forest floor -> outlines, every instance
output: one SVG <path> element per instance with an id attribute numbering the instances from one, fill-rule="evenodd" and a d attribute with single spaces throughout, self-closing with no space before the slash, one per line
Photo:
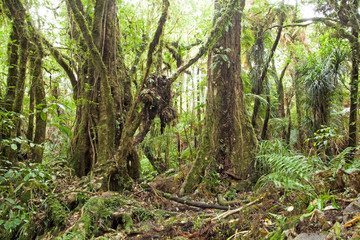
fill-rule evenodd
<path id="1" fill-rule="evenodd" d="M 185 172 L 166 176 L 165 174 L 159 176 L 150 182 L 136 185 L 132 191 L 121 194 L 114 192 L 102 192 L 97 190 L 97 181 L 88 177 L 80 179 L 73 177 L 65 176 L 57 179 L 57 186 L 53 192 L 52 199 L 56 201 L 46 200 L 47 204 L 43 211 L 36 214 L 37 228 L 37 239 L 176 239 L 292 239 L 299 240 L 306 239 L 310 240 L 339 239 L 360 239 L 360 200 L 357 191 L 347 188 L 341 191 L 333 189 L 331 194 L 319 194 L 317 198 L 309 201 L 309 196 L 307 192 L 287 191 L 269 186 L 261 190 L 253 191 L 251 186 L 245 191 L 236 191 L 232 186 L 237 183 L 226 180 L 219 182 L 215 192 L 222 192 L 223 196 L 208 191 L 206 185 L 201 185 L 195 193 L 183 198 L 177 197 Z M 322 187 L 336 186 L 336 181 L 332 180 Z"/>

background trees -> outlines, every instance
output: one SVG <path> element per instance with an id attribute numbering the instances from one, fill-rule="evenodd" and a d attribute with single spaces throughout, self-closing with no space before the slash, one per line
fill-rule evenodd
<path id="1" fill-rule="evenodd" d="M 2 39 L 0 43 L 0 147 L 2 172 L 1 185 L 7 190 L 0 196 L 17 196 L 17 191 L 28 190 L 10 186 L 11 171 L 21 168 L 29 169 L 55 164 L 69 170 L 65 175 L 78 177 L 87 182 L 93 192 L 133 190 L 137 184 L 171 173 L 177 184 L 175 188 L 185 194 L 190 194 L 197 188 L 206 192 L 222 191 L 224 186 L 244 192 L 262 176 L 257 184 L 272 181 L 284 188 L 312 191 L 308 178 L 315 169 L 333 168 L 346 170 L 358 162 L 358 80 L 359 24 L 358 1 L 309 1 L 317 12 L 313 19 L 302 18 L 303 3 L 292 4 L 286 1 L 259 1 L 231 0 L 224 1 L 164 0 L 95 0 L 42 1 L 2 0 L 0 16 Z M 294 159 L 301 159 L 306 163 L 301 174 L 290 174 L 299 166 Z M 247 185 L 235 189 L 234 182 Z M 285 171 L 282 178 L 276 174 Z"/>

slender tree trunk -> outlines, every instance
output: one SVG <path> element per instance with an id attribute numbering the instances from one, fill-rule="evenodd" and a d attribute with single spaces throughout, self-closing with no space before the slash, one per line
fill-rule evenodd
<path id="1" fill-rule="evenodd" d="M 348 147 L 356 148 L 357 144 L 357 126 L 358 104 L 358 92 L 359 64 L 359 42 L 355 42 L 351 44 L 352 56 L 352 60 L 351 58 L 352 64 L 351 78 L 350 87 L 350 104 L 349 125 L 349 138 Z M 358 31 L 353 28 L 352 30 L 352 34 L 357 40 L 358 38 Z M 353 160 L 354 158 L 354 150 L 353 153 L 349 155 L 349 160 Z"/>
<path id="2" fill-rule="evenodd" d="M 297 127 L 298 132 L 297 141 L 297 148 L 300 150 L 302 150 L 303 146 L 304 146 L 305 134 L 303 126 L 302 115 L 303 114 L 301 102 L 301 93 L 300 89 L 301 87 L 299 83 L 298 74 L 296 73 L 292 75 L 293 87 L 294 89 L 296 109 Z"/>
<path id="3" fill-rule="evenodd" d="M 286 142 L 289 146 L 290 142 L 291 132 L 292 125 L 291 110 L 292 93 L 289 93 L 286 98 L 286 114 L 288 118 L 288 127 L 286 132 L 286 136 L 285 138 Z"/>
<path id="4" fill-rule="evenodd" d="M 276 85 L 277 85 L 278 101 L 278 112 L 279 118 L 285 119 L 285 101 L 284 92 L 283 79 L 285 75 L 286 70 L 290 63 L 291 62 L 287 62 L 281 73 L 280 77 L 277 82 Z M 286 128 L 282 129 L 281 137 L 286 140 L 286 136 L 287 134 L 285 129 Z"/>
<path id="5" fill-rule="evenodd" d="M 20 49 L 19 70 L 19 77 L 16 88 L 17 89 L 16 94 L 16 96 L 14 104 L 14 112 L 21 114 L 23 109 L 23 103 L 25 91 L 26 69 L 27 69 L 28 53 L 29 53 L 28 48 L 28 40 L 23 36 L 21 37 L 20 45 Z M 18 118 L 15 123 L 16 127 L 16 136 L 20 136 L 21 134 L 21 120 L 22 119 Z"/>
<path id="6" fill-rule="evenodd" d="M 265 80 L 269 65 L 277 47 L 280 39 L 283 27 L 283 24 L 286 18 L 286 17 L 285 13 L 282 13 L 280 17 L 280 26 L 278 29 L 277 35 L 272 47 L 266 63 L 262 72 L 259 79 L 256 94 L 259 95 L 262 93 L 263 88 L 263 84 Z M 256 121 L 257 117 L 260 107 L 260 100 L 256 97 L 254 104 L 253 112 L 252 117 L 252 124 L 255 129 L 256 127 Z"/>
<path id="7" fill-rule="evenodd" d="M 285 107 L 284 92 L 283 79 L 285 75 L 286 70 L 290 63 L 291 62 L 287 62 L 287 63 L 283 69 L 280 76 L 279 80 L 277 84 L 278 100 L 279 105 L 278 106 L 278 114 L 280 118 L 285 118 Z"/>
<path id="8" fill-rule="evenodd" d="M 239 10 L 235 11 L 228 29 L 217 42 L 216 45 L 209 54 L 209 58 L 218 63 L 212 70 L 208 64 L 209 71 L 207 101 L 205 119 L 205 125 L 198 155 L 181 189 L 182 194 L 189 193 L 195 189 L 205 175 L 205 170 L 208 165 L 216 166 L 216 170 L 220 172 L 231 172 L 241 178 L 246 179 L 251 172 L 253 165 L 253 159 L 255 155 L 256 143 L 256 138 L 250 122 L 245 110 L 243 95 L 243 84 L 240 76 L 241 72 L 241 47 L 240 43 L 241 31 L 241 13 L 245 4 L 245 0 L 242 0 L 240 5 L 237 1 L 235 7 L 239 6 Z M 225 6 L 215 0 L 215 11 L 220 9 Z M 219 54 L 226 54 L 230 61 L 224 61 Z M 232 49 L 228 53 L 220 49 Z"/>
<path id="9" fill-rule="evenodd" d="M 30 113 L 28 119 L 28 125 L 27 132 L 26 136 L 28 140 L 33 141 L 34 137 L 34 132 L 35 106 L 35 90 L 34 79 L 31 77 L 30 76 L 30 81 L 29 98 L 29 111 Z M 30 57 L 30 70 L 35 68 L 35 59 L 32 55 L 32 57 Z M 31 76 L 31 72 L 30 75 Z"/>
<path id="10" fill-rule="evenodd" d="M 15 98 L 16 92 L 16 86 L 18 79 L 18 70 L 19 56 L 18 52 L 19 46 L 19 34 L 16 26 L 13 24 L 12 30 L 8 44 L 8 68 L 7 81 L 6 92 L 4 102 L 4 109 L 7 111 L 13 111 L 13 106 Z"/>
<path id="11" fill-rule="evenodd" d="M 44 83 L 42 71 L 42 61 L 43 55 L 42 49 L 37 51 L 35 56 L 34 67 L 31 75 L 34 86 L 36 109 L 36 120 L 34 138 L 34 144 L 42 144 L 45 140 L 47 120 L 47 113 L 43 111 L 46 107 L 45 85 Z M 35 146 L 33 149 L 33 160 L 36 162 L 41 162 L 43 154 L 43 148 L 40 146 Z"/>
<path id="12" fill-rule="evenodd" d="M 271 100 L 269 94 L 266 98 L 267 102 L 266 114 L 264 120 L 261 136 L 262 141 L 263 140 L 266 140 L 267 138 L 268 123 L 270 118 L 271 104 Z"/>

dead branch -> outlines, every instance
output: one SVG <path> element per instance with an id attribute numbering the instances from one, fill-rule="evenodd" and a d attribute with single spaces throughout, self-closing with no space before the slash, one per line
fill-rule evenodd
<path id="1" fill-rule="evenodd" d="M 251 206 L 261 201 L 264 197 L 262 197 L 260 198 L 255 200 L 247 204 L 236 209 L 228 210 L 228 211 L 221 214 L 213 218 L 212 221 L 215 221 L 220 219 L 221 218 L 225 218 L 230 215 L 234 214 L 241 211 L 246 208 Z"/>
<path id="2" fill-rule="evenodd" d="M 199 202 L 195 202 L 190 200 L 185 200 L 185 199 L 173 196 L 171 194 L 163 192 L 159 190 L 152 188 L 151 189 L 155 192 L 156 192 L 160 194 L 164 197 L 170 200 L 186 205 L 200 208 L 205 209 L 216 209 L 225 210 L 234 209 L 235 211 L 235 208 L 234 208 L 223 206 L 212 204 L 208 204 Z"/>

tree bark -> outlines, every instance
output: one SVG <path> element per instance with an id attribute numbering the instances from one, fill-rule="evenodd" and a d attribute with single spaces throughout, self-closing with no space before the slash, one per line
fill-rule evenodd
<path id="1" fill-rule="evenodd" d="M 20 48 L 19 69 L 19 76 L 16 88 L 17 89 L 16 94 L 16 96 L 14 104 L 14 112 L 19 113 L 17 114 L 22 114 L 23 107 L 23 103 L 25 91 L 26 71 L 29 52 L 28 49 L 28 41 L 26 37 L 22 35 L 20 42 Z M 16 129 L 16 136 L 20 136 L 21 134 L 21 122 L 20 118 L 18 118 L 15 123 Z"/>
<path id="2" fill-rule="evenodd" d="M 240 43 L 241 31 L 241 12 L 244 8 L 245 0 L 242 0 L 240 5 L 238 1 L 232 2 L 236 10 L 227 31 L 222 33 L 222 37 L 218 39 L 214 47 L 209 53 L 208 76 L 208 84 L 207 101 L 205 117 L 205 125 L 199 151 L 195 161 L 181 189 L 181 194 L 185 194 L 189 193 L 195 189 L 205 175 L 205 170 L 208 165 L 216 166 L 216 171 L 221 172 L 225 171 L 232 172 L 243 179 L 247 178 L 253 167 L 253 160 L 257 143 L 254 131 L 245 110 L 243 95 L 243 84 L 240 76 L 241 72 L 241 47 Z M 215 0 L 215 10 L 225 7 Z"/>
<path id="3" fill-rule="evenodd" d="M 159 20 L 158 27 L 155 33 L 152 41 L 149 46 L 148 56 L 146 68 L 141 84 L 137 92 L 136 97 L 129 110 L 122 130 L 121 137 L 117 151 L 113 158 L 113 163 L 110 167 L 107 163 L 102 167 L 105 171 L 105 176 L 102 183 L 102 189 L 120 191 L 131 187 L 133 180 L 138 177 L 139 173 L 133 169 L 132 170 L 133 179 L 128 170 L 129 165 L 132 166 L 139 166 L 138 158 L 136 157 L 129 161 L 129 155 L 135 154 L 133 143 L 134 139 L 133 140 L 134 135 L 140 124 L 141 120 L 136 108 L 138 103 L 140 102 L 140 93 L 144 88 L 145 82 L 149 74 L 153 61 L 152 57 L 159 42 L 165 25 L 168 14 L 169 3 L 168 0 L 164 0 L 164 6 L 162 14 Z"/>
<path id="4" fill-rule="evenodd" d="M 18 52 L 19 46 L 19 35 L 17 27 L 13 23 L 12 30 L 8 44 L 8 68 L 7 81 L 6 92 L 4 102 L 4 109 L 7 111 L 13 111 L 13 106 L 15 98 L 16 90 L 16 86 L 18 78 L 18 70 L 19 56 Z"/>
<path id="5" fill-rule="evenodd" d="M 41 50 L 38 50 L 36 53 L 34 63 L 34 67 L 31 74 L 32 79 L 34 86 L 35 97 L 36 109 L 36 120 L 34 138 L 34 143 L 38 145 L 34 147 L 32 153 L 32 157 L 35 162 L 41 162 L 43 154 L 43 148 L 39 145 L 44 142 L 46 133 L 47 117 L 47 113 L 43 111 L 46 107 L 45 85 L 44 83 L 42 71 L 42 62 L 43 54 Z"/>
<path id="6" fill-rule="evenodd" d="M 264 120 L 261 136 L 261 140 L 266 140 L 267 138 L 268 123 L 270 118 L 271 104 L 271 100 L 269 94 L 266 98 L 267 102 L 266 114 Z"/>

